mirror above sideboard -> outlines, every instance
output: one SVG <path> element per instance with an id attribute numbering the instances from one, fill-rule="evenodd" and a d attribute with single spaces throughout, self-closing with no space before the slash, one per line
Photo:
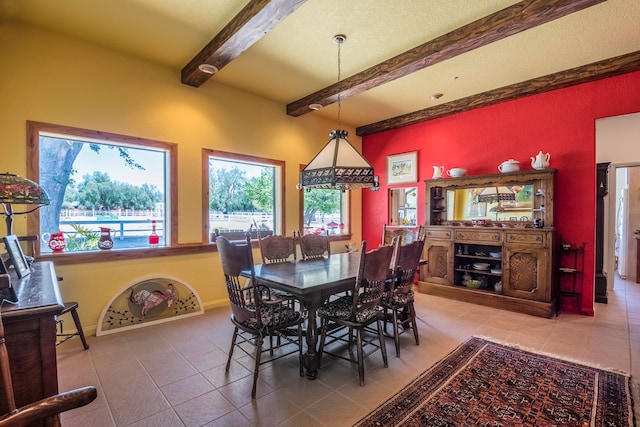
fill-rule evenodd
<path id="1" fill-rule="evenodd" d="M 507 185 L 480 187 L 458 188 L 446 189 L 446 195 L 447 205 L 454 207 L 447 210 L 446 221 L 453 221 L 491 220 L 496 221 L 531 221 L 533 217 L 532 208 L 533 184 L 519 184 L 517 185 Z"/>
<path id="2" fill-rule="evenodd" d="M 556 172 L 555 168 L 539 171 L 535 170 L 507 173 L 426 180 L 427 208 L 425 224 L 430 225 L 497 225 L 527 227 L 553 227 L 553 178 Z"/>

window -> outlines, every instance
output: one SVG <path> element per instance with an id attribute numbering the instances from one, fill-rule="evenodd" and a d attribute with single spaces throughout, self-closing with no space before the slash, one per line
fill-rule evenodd
<path id="1" fill-rule="evenodd" d="M 301 222 L 300 231 L 302 234 L 317 233 L 323 233 L 328 230 L 329 235 L 337 237 L 342 236 L 349 238 L 350 231 L 349 210 L 349 193 L 337 190 L 315 189 L 301 191 Z M 301 165 L 300 170 L 304 169 L 304 165 Z"/>
<path id="2" fill-rule="evenodd" d="M 267 233 L 279 234 L 284 230 L 282 197 L 283 189 L 284 162 L 275 160 L 211 150 L 204 150 L 205 181 L 208 194 L 204 199 L 207 203 L 204 207 L 209 233 L 208 239 L 211 243 L 215 238 L 215 229 L 221 233 L 241 238 L 246 231 L 261 231 Z"/>
<path id="3" fill-rule="evenodd" d="M 168 189 L 176 189 L 169 181 L 175 176 L 175 145 L 167 143 L 139 138 L 34 122 L 28 122 L 29 146 L 30 153 L 29 176 L 40 184 L 49 194 L 50 205 L 39 208 L 39 220 L 35 231 L 30 223 L 29 233 L 42 235 L 40 253 L 47 254 L 52 252 L 48 245 L 49 236 L 61 230 L 65 241 L 65 252 L 101 251 L 98 246 L 101 236 L 110 235 L 114 242 L 113 249 L 147 248 L 154 228 L 159 238 L 159 246 L 170 246 L 175 237 L 174 218 L 170 218 L 171 206 L 176 197 Z"/>

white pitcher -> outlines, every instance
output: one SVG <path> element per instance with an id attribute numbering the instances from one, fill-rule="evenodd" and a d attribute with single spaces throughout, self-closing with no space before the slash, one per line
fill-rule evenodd
<path id="1" fill-rule="evenodd" d="M 441 178 L 444 171 L 444 166 L 433 166 L 433 177 L 431 178 Z"/>

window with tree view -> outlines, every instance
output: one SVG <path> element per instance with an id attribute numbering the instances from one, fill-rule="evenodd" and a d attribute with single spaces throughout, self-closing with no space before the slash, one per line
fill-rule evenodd
<path id="1" fill-rule="evenodd" d="M 104 133 L 96 133 L 96 138 L 86 138 L 93 131 L 83 131 L 74 134 L 73 129 L 64 127 L 68 134 L 38 132 L 39 182 L 50 196 L 50 205 L 42 207 L 39 212 L 40 220 L 39 227 L 42 238 L 40 251 L 44 254 L 52 252 L 48 245 L 51 235 L 60 231 L 64 240 L 65 252 L 97 251 L 111 245 L 100 244 L 101 240 L 111 238 L 113 249 L 146 248 L 150 246 L 150 236 L 154 231 L 159 237 L 159 246 L 169 246 L 169 197 L 167 193 L 171 151 L 169 143 L 165 149 L 163 143 L 133 138 L 138 143 L 114 142 L 114 134 L 107 138 Z"/>
<path id="2" fill-rule="evenodd" d="M 216 151 L 210 151 L 208 157 L 208 183 L 209 187 L 208 212 L 209 228 L 211 232 L 210 239 L 214 242 L 216 229 L 222 235 L 228 234 L 241 235 L 245 232 L 261 231 L 267 234 L 280 232 L 282 220 L 281 215 L 282 176 L 283 162 L 278 161 Z"/>
<path id="3" fill-rule="evenodd" d="M 348 219 L 348 198 L 347 194 L 337 190 L 315 189 L 303 190 L 303 227 L 302 234 L 308 234 L 313 233 L 318 234 L 328 232 L 329 236 L 336 235 L 349 234 Z"/>

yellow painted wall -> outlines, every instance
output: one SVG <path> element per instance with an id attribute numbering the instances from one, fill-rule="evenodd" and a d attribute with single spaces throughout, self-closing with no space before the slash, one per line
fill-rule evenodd
<path id="1" fill-rule="evenodd" d="M 30 120 L 161 140 L 178 144 L 178 235 L 180 244 L 200 242 L 203 222 L 201 215 L 202 198 L 201 149 L 206 148 L 247 154 L 286 161 L 285 222 L 287 235 L 299 227 L 299 192 L 294 188 L 299 180 L 299 164 L 309 162 L 328 140 L 328 133 L 337 123 L 310 114 L 299 118 L 287 116 L 284 105 L 216 83 L 215 76 L 198 89 L 181 84 L 179 71 L 31 26 L 0 22 L 0 165 L 0 170 L 26 176 L 26 121 Z M 101 312 L 112 296 L 133 280 L 155 274 L 169 275 L 188 283 L 196 289 L 207 308 L 224 305 L 228 302 L 216 253 L 208 254 L 162 257 L 139 260 L 57 266 L 56 271 L 65 278 L 60 284 L 63 299 L 80 301 L 79 313 L 86 332 L 94 332 Z M 361 193 L 356 191 L 351 194 L 353 243 L 361 240 Z M 26 220 L 18 215 L 14 228 L 16 234 L 26 234 Z M 355 136 L 355 129 L 347 127 L 355 147 L 361 149 L 361 139 Z M 331 251 L 342 252 L 346 242 L 337 242 Z"/>

